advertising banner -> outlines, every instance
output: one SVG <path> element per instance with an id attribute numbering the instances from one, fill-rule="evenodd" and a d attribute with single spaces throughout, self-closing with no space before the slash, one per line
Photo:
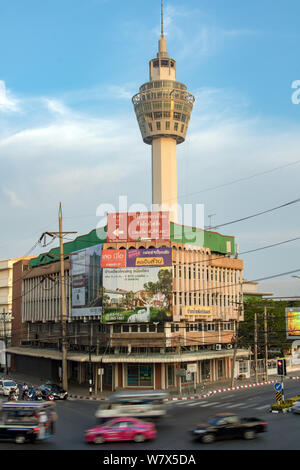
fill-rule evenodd
<path id="1" fill-rule="evenodd" d="M 107 214 L 107 242 L 117 242 L 121 241 L 126 242 L 144 240 L 170 240 L 170 229 L 169 212 L 165 211 L 160 212 L 146 212 L 124 213 L 111 213 Z"/>
<path id="2" fill-rule="evenodd" d="M 146 267 L 131 268 L 103 269 L 103 309 L 102 322 L 126 322 L 131 323 L 172 321 L 172 308 L 171 304 L 172 282 L 172 268 L 168 267 L 160 267 L 144 266 Z"/>
<path id="3" fill-rule="evenodd" d="M 172 248 L 166 247 L 168 248 L 162 248 L 140 249 L 135 249 L 127 250 L 127 258 L 126 256 L 127 261 L 126 263 L 127 267 L 152 266 L 172 266 Z"/>
<path id="4" fill-rule="evenodd" d="M 70 259 L 71 261 L 70 273 L 71 279 L 71 284 L 72 316 L 74 317 L 83 316 L 102 315 L 102 289 L 101 284 L 102 280 L 101 259 L 102 245 L 98 245 L 82 250 L 71 253 Z"/>
<path id="5" fill-rule="evenodd" d="M 297 308 L 286 308 L 286 320 L 287 338 L 290 339 L 300 339 L 300 309 L 299 307 Z"/>
<path id="6" fill-rule="evenodd" d="M 101 263 L 101 267 L 104 268 L 117 268 L 126 267 L 126 250 L 112 249 L 104 249 L 103 251 L 102 249 Z"/>

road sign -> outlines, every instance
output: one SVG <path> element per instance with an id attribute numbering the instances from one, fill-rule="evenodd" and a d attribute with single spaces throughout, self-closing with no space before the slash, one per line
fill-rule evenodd
<path id="1" fill-rule="evenodd" d="M 276 392 L 281 392 L 283 387 L 282 388 L 282 383 L 278 382 L 274 384 L 274 388 Z"/>
<path id="2" fill-rule="evenodd" d="M 276 400 L 277 402 L 281 402 L 282 400 L 282 393 L 280 392 L 276 392 Z"/>
<path id="3" fill-rule="evenodd" d="M 170 233 L 169 212 L 165 211 L 156 211 L 152 212 L 143 212 L 121 213 L 107 213 L 107 242 L 122 242 L 144 240 L 170 240 Z"/>
<path id="4" fill-rule="evenodd" d="M 183 377 L 185 377 L 186 373 L 186 370 L 184 369 L 176 369 L 176 376 Z"/>

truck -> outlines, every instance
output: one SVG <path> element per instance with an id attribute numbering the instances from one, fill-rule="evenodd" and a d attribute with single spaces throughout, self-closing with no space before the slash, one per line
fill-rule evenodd
<path id="1" fill-rule="evenodd" d="M 208 444 L 220 439 L 232 439 L 237 438 L 252 439 L 256 438 L 258 433 L 262 433 L 267 431 L 267 425 L 268 423 L 258 418 L 250 417 L 240 417 L 236 415 L 228 413 L 223 413 L 214 416 L 205 423 L 201 423 L 191 430 L 191 433 L 194 439 Z"/>

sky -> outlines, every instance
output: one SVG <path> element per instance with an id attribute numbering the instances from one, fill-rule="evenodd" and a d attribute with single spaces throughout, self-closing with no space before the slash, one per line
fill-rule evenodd
<path id="1" fill-rule="evenodd" d="M 143 143 L 130 99 L 149 78 L 148 61 L 156 56 L 160 31 L 160 1 L 116 0 L 2 0 L 0 20 L 0 210 L 1 216 L 0 259 L 38 254 L 46 250 L 36 243 L 44 231 L 58 231 L 58 208 L 61 201 L 63 209 L 63 230 L 86 234 L 99 224 L 99 207 L 110 204 L 118 210 L 120 195 L 127 196 L 129 209 L 140 203 L 151 206 L 151 147 Z M 220 225 L 218 232 L 235 236 L 244 265 L 244 278 L 253 280 L 293 271 L 300 276 L 300 240 L 248 254 L 242 252 L 300 237 L 299 202 L 235 224 L 223 224 L 279 206 L 300 198 L 300 116 L 299 27 L 300 5 L 298 0 L 246 0 L 242 2 L 235 0 L 164 0 L 164 26 L 169 56 L 177 60 L 177 79 L 185 84 L 196 99 L 186 141 L 177 147 L 179 204 L 204 204 L 205 225 Z M 260 283 L 259 290 L 269 290 L 279 297 L 300 295 L 300 280 L 289 274 Z"/>

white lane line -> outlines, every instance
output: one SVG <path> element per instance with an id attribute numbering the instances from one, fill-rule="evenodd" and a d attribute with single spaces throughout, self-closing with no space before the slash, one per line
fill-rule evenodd
<path id="1" fill-rule="evenodd" d="M 238 404 L 229 405 L 229 406 L 225 404 L 224 403 L 224 408 L 228 409 L 235 408 L 242 406 L 246 405 L 244 404 L 246 403 L 236 403 Z"/>
<path id="2" fill-rule="evenodd" d="M 270 405 L 262 405 L 264 406 L 255 407 L 253 408 L 259 410 L 266 409 L 270 408 Z"/>

